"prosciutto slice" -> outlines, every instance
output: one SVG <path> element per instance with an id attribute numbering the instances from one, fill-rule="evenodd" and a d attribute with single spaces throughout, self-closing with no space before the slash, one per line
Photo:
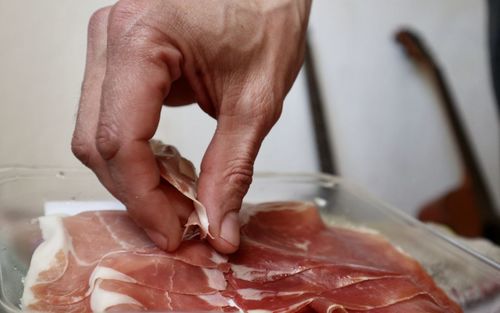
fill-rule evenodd
<path id="1" fill-rule="evenodd" d="M 185 196 L 193 201 L 194 210 L 189 217 L 185 227 L 184 238 L 190 238 L 199 235 L 204 239 L 207 235 L 213 238 L 209 231 L 209 226 L 208 217 L 206 209 L 201 202 L 197 200 L 197 181 L 198 177 L 194 165 L 188 160 L 182 157 L 176 148 L 170 145 L 165 145 L 159 141 L 155 140 L 151 140 L 150 145 L 158 163 L 162 178 L 173 186 Z"/>
<path id="2" fill-rule="evenodd" d="M 166 295 L 171 294 L 175 297 L 198 299 L 200 303 L 206 301 L 202 298 L 211 296 L 228 287 L 223 273 L 229 269 L 227 257 L 218 253 L 201 240 L 186 240 L 175 253 L 167 253 L 155 247 L 143 231 L 135 225 L 125 212 L 117 211 L 98 211 L 82 213 L 71 217 L 49 216 L 40 218 L 39 221 L 45 241 L 34 252 L 30 268 L 25 281 L 25 288 L 22 300 L 23 307 L 46 312 L 100 312 L 118 306 L 150 308 L 156 307 L 150 303 L 143 304 L 134 298 L 135 293 L 131 295 L 124 292 L 131 290 L 150 290 L 149 294 L 160 291 Z"/>
<path id="3" fill-rule="evenodd" d="M 237 253 L 227 256 L 219 254 L 200 238 L 184 241 L 175 253 L 167 253 L 156 248 L 143 232 L 130 220 L 125 212 L 115 211 L 88 212 L 69 217 L 50 216 L 39 218 L 45 241 L 35 251 L 27 278 L 22 302 L 24 308 L 48 312 L 98 312 L 159 310 L 204 311 L 234 311 L 265 310 L 273 312 L 461 312 L 459 306 L 453 302 L 434 283 L 417 262 L 395 248 L 380 235 L 351 229 L 326 227 L 312 204 L 293 202 L 281 202 L 247 206 L 241 214 L 242 228 L 241 247 Z"/>
<path id="4" fill-rule="evenodd" d="M 152 147 L 157 156 L 163 179 L 193 201 L 194 210 L 186 225 L 185 239 L 177 251 L 168 253 L 157 248 L 140 228 L 135 225 L 125 212 L 117 211 L 84 212 L 74 216 L 46 216 L 38 219 L 44 240 L 35 251 L 25 281 L 22 305 L 27 310 L 49 312 L 113 312 L 162 311 L 219 311 L 228 312 L 260 310 L 264 312 L 444 312 L 463 312 L 433 281 L 416 261 L 390 244 L 386 239 L 374 232 L 326 226 L 314 204 L 299 202 L 279 202 L 245 205 L 240 212 L 241 232 L 241 246 L 237 252 L 228 256 L 217 253 L 204 239 L 208 234 L 208 221 L 204 207 L 196 198 L 196 174 L 191 163 L 181 157 L 175 148 L 154 143 Z"/>

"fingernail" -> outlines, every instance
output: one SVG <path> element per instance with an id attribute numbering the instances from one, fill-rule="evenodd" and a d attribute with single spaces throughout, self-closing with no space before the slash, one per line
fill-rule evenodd
<path id="1" fill-rule="evenodd" d="M 159 248 L 163 250 L 167 250 L 168 248 L 168 238 L 156 231 L 149 229 L 145 229 L 145 231 L 150 238 Z"/>
<path id="2" fill-rule="evenodd" d="M 238 213 L 235 211 L 229 211 L 224 217 L 221 226 L 220 233 L 220 237 L 230 244 L 236 247 L 239 246 L 240 238 L 239 230 L 240 232 L 238 217 Z"/>

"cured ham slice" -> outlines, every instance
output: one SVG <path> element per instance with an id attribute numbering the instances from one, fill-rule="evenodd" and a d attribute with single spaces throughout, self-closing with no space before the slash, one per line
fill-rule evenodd
<path id="1" fill-rule="evenodd" d="M 315 207 L 307 203 L 282 202 L 248 206 L 241 212 L 242 230 L 241 247 L 237 253 L 227 256 L 219 254 L 201 239 L 186 240 L 176 252 L 167 253 L 156 248 L 142 231 L 132 223 L 124 212 L 114 211 L 89 212 L 69 217 L 45 216 L 39 220 L 45 240 L 35 252 L 26 281 L 23 303 L 24 308 L 48 312 L 105 312 L 160 310 L 165 311 L 235 311 L 264 310 L 272 312 L 461 312 L 459 306 L 453 302 L 434 283 L 417 262 L 395 248 L 380 235 L 351 229 L 327 227 L 322 221 Z"/>
<path id="2" fill-rule="evenodd" d="M 69 217 L 50 216 L 40 218 L 40 224 L 45 241 L 38 247 L 33 256 L 29 272 L 25 280 L 25 289 L 22 300 L 23 306 L 39 310 L 59 312 L 65 311 L 64 306 L 74 307 L 79 305 L 90 308 L 87 300 L 97 291 L 102 293 L 102 281 L 112 280 L 131 283 L 153 289 L 197 295 L 209 294 L 226 288 L 226 281 L 222 273 L 228 269 L 227 258 L 221 255 L 200 240 L 186 240 L 180 249 L 173 253 L 167 253 L 155 247 L 143 231 L 135 225 L 125 212 L 117 211 L 98 211 L 84 213 Z M 117 297 L 128 303 L 130 299 L 125 294 Z"/>
<path id="3" fill-rule="evenodd" d="M 339 312 L 346 313 L 375 312 L 379 313 L 406 312 L 462 312 L 459 306 L 448 298 L 417 262 L 391 244 L 378 233 L 325 225 L 315 205 L 302 202 L 279 202 L 245 205 L 240 212 L 241 244 L 237 252 L 228 256 L 217 253 L 203 238 L 209 235 L 206 210 L 196 198 L 196 173 L 192 164 L 181 156 L 174 147 L 151 142 L 163 179 L 193 201 L 193 211 L 187 221 L 184 239 L 177 251 L 168 253 L 157 248 L 143 231 L 128 216 L 126 212 L 116 211 L 85 212 L 74 216 L 46 216 L 38 219 L 44 240 L 35 251 L 26 277 L 22 303 L 23 309 L 45 312 L 118 312 L 159 311 L 215 311 L 228 312 L 260 310 L 264 312 Z"/>
<path id="4" fill-rule="evenodd" d="M 236 290 L 234 294 L 237 303 L 244 308 L 276 310 L 276 298 L 287 299 L 297 304 L 303 301 L 313 308 L 323 307 L 320 312 L 332 310 L 342 312 L 388 308 L 392 309 L 399 304 L 417 297 L 419 302 L 426 306 L 434 305 L 444 312 L 461 312 L 460 308 L 450 300 L 434 283 L 417 262 L 395 248 L 381 236 L 377 234 L 336 227 L 328 227 L 322 222 L 317 210 L 313 206 L 302 203 L 271 203 L 259 205 L 249 211 L 255 214 L 242 228 L 242 248 L 230 259 L 232 271 L 227 274 L 231 286 Z"/>
<path id="5" fill-rule="evenodd" d="M 151 140 L 150 145 L 158 163 L 162 178 L 173 186 L 185 196 L 193 201 L 194 210 L 188 218 L 184 234 L 184 238 L 189 238 L 200 234 L 203 239 L 207 236 L 213 237 L 209 232 L 209 225 L 207 212 L 202 203 L 197 200 L 197 181 L 198 177 L 194 165 L 188 160 L 182 157 L 176 148 L 170 145 L 165 145 L 159 141 L 155 140 Z"/>

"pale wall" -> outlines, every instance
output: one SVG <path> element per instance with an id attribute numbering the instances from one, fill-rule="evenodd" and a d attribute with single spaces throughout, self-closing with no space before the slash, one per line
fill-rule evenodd
<path id="1" fill-rule="evenodd" d="M 500 200 L 499 133 L 487 71 L 485 40 L 485 14 L 482 2 L 462 0 L 423 1 L 397 0 L 388 1 L 315 0 L 311 28 L 319 62 L 321 77 L 342 174 L 382 198 L 410 212 L 414 212 L 421 203 L 447 189 L 459 180 L 458 162 L 451 139 L 432 93 L 392 41 L 391 33 L 404 21 L 422 31 L 439 55 L 450 78 L 492 187 Z M 111 1 L 48 0 L 44 1 L 0 0 L 0 166 L 52 166 L 71 167 L 80 165 L 71 154 L 69 146 L 84 65 L 86 25 L 91 12 Z M 282 118 L 265 142 L 256 164 L 256 170 L 301 171 L 318 171 L 303 81 L 299 79 L 287 99 Z M 195 106 L 185 108 L 167 108 L 163 114 L 158 137 L 176 145 L 198 164 L 216 124 Z"/>

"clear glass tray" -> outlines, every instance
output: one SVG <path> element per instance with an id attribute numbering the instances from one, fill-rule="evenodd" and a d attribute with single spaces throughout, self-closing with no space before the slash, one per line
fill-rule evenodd
<path id="1" fill-rule="evenodd" d="M 261 173 L 256 175 L 245 202 L 254 202 L 289 200 L 314 201 L 321 210 L 323 216 L 328 223 L 358 227 L 366 227 L 377 230 L 384 235 L 393 243 L 421 262 L 425 269 L 448 294 L 463 307 L 466 313 L 474 312 L 495 313 L 500 312 L 500 265 L 459 244 L 419 222 L 413 218 L 375 199 L 339 178 L 326 175 Z M 30 221 L 44 213 L 44 204 L 50 201 L 115 201 L 101 185 L 91 172 L 79 169 L 47 169 L 9 168 L 0 170 L 0 311 L 11 312 L 19 312 L 19 301 L 22 291 L 22 280 L 28 268 L 33 249 L 40 243 L 40 233 L 37 226 Z"/>

